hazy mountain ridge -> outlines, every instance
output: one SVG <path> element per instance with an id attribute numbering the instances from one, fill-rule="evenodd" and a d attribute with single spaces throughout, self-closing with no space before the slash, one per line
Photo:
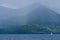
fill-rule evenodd
<path id="1" fill-rule="evenodd" d="M 13 10 L 11 9 L 11 10 L 8 9 L 6 11 L 2 12 L 4 9 L 1 8 L 2 10 L 1 10 L 1 15 L 4 15 L 5 14 L 6 17 L 6 14 L 8 14 L 7 16 L 8 18 L 4 18 L 4 16 L 3 16 L 3 19 L 1 19 L 3 21 L 0 23 L 0 26 L 2 26 L 2 27 L 7 27 L 2 29 L 0 29 L 0 34 L 36 34 L 37 33 L 37 34 L 43 33 L 44 34 L 44 33 L 50 33 L 53 32 L 53 33 L 60 33 L 60 15 L 53 11 L 39 4 L 34 4 L 21 9 Z M 2 14 L 2 13 L 4 13 Z M 5 13 L 7 13 L 5 14 Z M 2 18 L 1 16 L 0 16 Z M 9 16 L 11 16 L 9 17 Z M 8 13 L 9 13 L 9 14 Z M 22 14 L 23 13 L 23 14 Z M 11 14 L 11 15 L 10 15 Z M 42 25 L 42 26 L 41 25 Z M 7 28 L 8 27 L 8 28 Z"/>
<path id="2" fill-rule="evenodd" d="M 53 23 L 58 24 L 60 23 L 60 15 L 53 11 L 47 8 L 46 9 L 43 5 L 42 8 L 40 5 L 40 7 L 31 12 L 30 12 L 28 16 L 29 16 L 28 19 L 28 21 L 32 22 L 36 21 L 35 22 L 37 21 L 43 23 L 45 22 L 46 23 L 44 24 L 49 23 L 53 25 L 55 24 Z"/>
<path id="3" fill-rule="evenodd" d="M 4 28 L 4 27 L 13 26 L 20 25 L 18 26 L 23 25 L 25 25 L 27 22 L 27 14 L 36 8 L 38 8 L 38 7 L 37 3 L 36 5 L 34 4 L 23 8 L 17 9 L 13 9 L 5 7 L 0 6 L 0 10 L 1 8 L 0 13 L 0 26 Z M 34 6 L 34 7 L 33 8 L 33 6 Z M 35 8 L 35 6 L 36 6 L 36 7 Z"/>

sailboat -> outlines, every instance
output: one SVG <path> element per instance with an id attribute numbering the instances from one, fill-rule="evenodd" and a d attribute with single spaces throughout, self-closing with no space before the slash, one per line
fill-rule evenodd
<path id="1" fill-rule="evenodd" d="M 53 35 L 52 31 L 51 34 L 52 35 Z"/>
<path id="2" fill-rule="evenodd" d="M 51 31 L 51 40 L 53 40 L 53 33 Z"/>

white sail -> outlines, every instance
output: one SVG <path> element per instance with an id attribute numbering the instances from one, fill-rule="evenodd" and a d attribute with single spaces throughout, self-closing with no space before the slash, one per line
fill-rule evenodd
<path id="1" fill-rule="evenodd" d="M 52 31 L 51 34 L 52 35 L 53 35 Z"/>

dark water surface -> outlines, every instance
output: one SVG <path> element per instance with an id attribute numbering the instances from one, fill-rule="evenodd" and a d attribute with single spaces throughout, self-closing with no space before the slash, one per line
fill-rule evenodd
<path id="1" fill-rule="evenodd" d="M 60 40 L 60 34 L 52 34 L 54 35 L 46 34 L 0 34 L 0 40 Z"/>

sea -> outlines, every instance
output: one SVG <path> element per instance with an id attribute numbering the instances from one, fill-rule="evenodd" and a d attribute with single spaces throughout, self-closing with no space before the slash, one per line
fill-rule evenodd
<path id="1" fill-rule="evenodd" d="M 0 40 L 60 40 L 60 34 L 52 34 L 54 35 L 48 34 L 0 34 Z"/>

